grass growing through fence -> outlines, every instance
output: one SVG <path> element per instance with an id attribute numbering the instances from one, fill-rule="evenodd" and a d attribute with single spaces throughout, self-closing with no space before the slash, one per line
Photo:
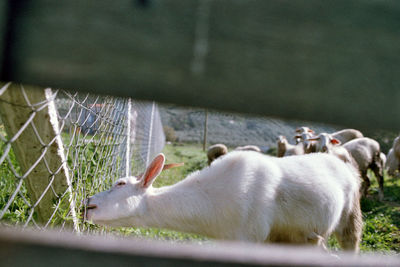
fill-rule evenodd
<path id="1" fill-rule="evenodd" d="M 0 214 L 4 209 L 5 211 L 4 215 L 0 223 L 7 225 L 17 225 L 24 224 L 27 219 L 29 215 L 29 203 L 24 201 L 29 201 L 26 188 L 23 185 L 19 193 L 14 198 L 9 207 L 5 210 L 5 207 L 9 201 L 12 197 L 17 188 L 17 182 L 15 176 L 11 169 L 13 168 L 19 174 L 19 166 L 17 162 L 14 154 L 12 150 L 9 151 L 8 157 L 1 163 L 0 168 Z M 0 142 L 0 157 L 1 157 L 6 145 L 4 142 Z M 3 131 L 0 131 L 0 134 L 6 135 Z"/>

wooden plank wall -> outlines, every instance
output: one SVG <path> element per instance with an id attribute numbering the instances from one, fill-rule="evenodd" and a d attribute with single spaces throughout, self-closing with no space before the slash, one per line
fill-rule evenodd
<path id="1" fill-rule="evenodd" d="M 363 129 L 373 128 L 399 130 L 400 101 L 400 2 L 393 0 L 378 1 L 354 0 L 339 0 L 332 2 L 322 2 L 318 0 L 199 0 L 95 1 L 63 0 L 59 1 L 43 0 L 12 0 L 9 46 L 0 79 L 58 88 L 77 89 L 101 93 L 121 95 L 189 106 L 197 106 L 287 118 L 319 121 Z M 206 44 L 202 59 L 205 70 L 199 73 L 191 69 L 195 56 L 195 45 Z M 203 26 L 203 31 L 198 34 L 199 24 Z"/>
<path id="2" fill-rule="evenodd" d="M 35 232 L 28 230 L 21 232 L 15 230 L 0 228 L 0 266 L 30 266 L 57 267 L 70 266 L 79 267 L 94 266 L 98 267 L 109 266 L 189 266 L 197 267 L 204 266 L 311 266 L 341 266 L 368 267 L 385 266 L 390 267 L 399 266 L 400 259 L 394 256 L 372 255 L 357 256 L 339 253 L 336 257 L 317 249 L 292 247 L 235 243 L 219 243 L 215 242 L 201 245 L 189 244 L 172 244 L 168 242 L 115 238 L 108 238 L 96 236 L 76 236 L 70 233 L 44 232 Z"/>
<path id="3" fill-rule="evenodd" d="M 0 0 L 0 74 L 4 72 L 3 68 L 5 64 L 4 59 L 6 47 L 7 40 L 6 35 L 7 37 L 8 21 L 8 1 L 2 0 Z"/>

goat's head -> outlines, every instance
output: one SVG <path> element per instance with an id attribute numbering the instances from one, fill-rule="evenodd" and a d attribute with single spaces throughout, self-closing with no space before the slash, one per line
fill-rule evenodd
<path id="1" fill-rule="evenodd" d="M 146 201 L 143 201 L 146 195 L 152 187 L 153 182 L 163 169 L 167 169 L 173 167 L 180 166 L 183 164 L 174 164 L 164 165 L 165 161 L 165 156 L 162 154 L 158 154 L 147 168 L 145 172 L 137 177 L 132 176 L 118 179 L 108 191 L 101 192 L 91 197 L 87 201 L 85 219 L 92 221 L 97 224 L 113 226 L 127 226 L 132 225 L 134 218 L 140 218 L 146 211 Z"/>
<path id="2" fill-rule="evenodd" d="M 316 137 L 313 135 L 313 131 L 311 132 L 307 131 L 309 132 L 304 132 L 300 134 L 295 135 L 294 139 L 296 140 L 296 144 L 303 143 L 304 149 L 305 153 L 309 153 L 313 152 L 313 149 L 311 148 L 315 147 L 315 143 L 317 142 L 312 139 Z"/>
<path id="3" fill-rule="evenodd" d="M 288 143 L 287 138 L 285 136 L 281 135 L 279 135 L 277 139 L 277 143 L 280 144 L 284 144 Z"/>
<path id="4" fill-rule="evenodd" d="M 337 145 L 340 145 L 341 143 L 338 139 L 334 138 L 329 134 L 326 133 L 322 133 L 315 137 L 307 139 L 309 141 L 315 141 L 316 149 L 317 152 L 324 152 L 329 153 L 331 148 Z"/>
<path id="5" fill-rule="evenodd" d="M 296 128 L 295 132 L 299 134 L 307 133 L 314 134 L 315 132 L 311 129 L 308 127 L 303 127 L 305 126 Z"/>

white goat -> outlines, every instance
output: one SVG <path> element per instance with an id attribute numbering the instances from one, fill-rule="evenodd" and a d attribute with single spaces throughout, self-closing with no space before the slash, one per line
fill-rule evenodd
<path id="1" fill-rule="evenodd" d="M 311 140 L 314 136 L 314 134 L 310 132 L 304 132 L 300 134 L 298 134 L 295 136 L 296 142 L 296 144 L 303 144 L 304 149 L 304 153 L 307 154 L 311 153 L 316 152 L 316 142 Z"/>
<path id="2" fill-rule="evenodd" d="M 281 157 L 295 155 L 300 155 L 305 154 L 304 149 L 304 147 L 302 143 L 296 144 L 298 145 L 293 145 L 288 142 L 285 136 L 280 135 L 278 138 L 277 143 L 277 157 Z"/>
<path id="3" fill-rule="evenodd" d="M 387 163 L 387 159 L 386 155 L 382 152 L 381 151 L 380 156 L 382 163 L 383 168 L 385 169 L 386 163 Z"/>
<path id="4" fill-rule="evenodd" d="M 210 146 L 207 151 L 208 164 L 210 165 L 214 160 L 228 153 L 228 148 L 223 144 L 216 144 L 211 146 Z"/>
<path id="5" fill-rule="evenodd" d="M 349 141 L 357 138 L 361 138 L 364 137 L 362 133 L 360 131 L 353 129 L 345 129 L 332 133 L 331 134 L 332 138 L 334 138 L 338 140 L 343 144 L 344 144 Z"/>
<path id="6" fill-rule="evenodd" d="M 99 193 L 89 199 L 87 207 L 87 219 L 99 224 L 113 226 L 133 226 L 156 227 L 195 233 L 219 239 L 259 242 L 276 242 L 300 244 L 312 244 L 321 246 L 331 233 L 335 233 L 342 248 L 357 253 L 362 229 L 362 221 L 359 203 L 359 188 L 357 172 L 334 156 L 326 154 L 311 154 L 295 157 L 275 158 L 251 151 L 234 151 L 217 160 L 211 165 L 200 171 L 195 172 L 176 184 L 159 188 L 153 188 L 152 183 L 162 170 L 165 158 L 161 153 L 155 158 L 141 178 L 129 177 L 119 179 L 109 191 Z"/>
<path id="7" fill-rule="evenodd" d="M 351 140 L 341 146 L 340 147 L 341 142 L 337 139 L 332 137 L 332 135 L 324 133 L 322 133 L 312 140 L 318 140 L 317 151 L 330 153 L 335 155 L 344 161 L 352 163 L 356 167 L 357 167 L 363 180 L 362 191 L 364 197 L 367 193 L 370 183 L 370 179 L 368 178 L 367 171 L 370 167 L 374 173 L 379 185 L 379 197 L 382 201 L 384 196 L 383 189 L 384 180 L 383 175 L 383 164 L 380 150 L 380 146 L 378 142 L 370 138 L 364 137 Z"/>
<path id="8" fill-rule="evenodd" d="M 400 136 L 399 136 L 395 138 L 393 142 L 393 146 L 392 147 L 397 158 L 400 159 Z"/>
<path id="9" fill-rule="evenodd" d="M 387 163 L 385 167 L 387 170 L 389 175 L 393 176 L 398 175 L 399 175 L 400 169 L 400 136 L 399 136 L 394 139 L 392 148 L 389 151 L 387 157 Z"/>
<path id="10" fill-rule="evenodd" d="M 383 170 L 384 168 L 381 156 L 380 146 L 378 142 L 370 138 L 364 137 L 351 140 L 343 145 L 344 148 L 349 151 L 349 152 L 357 163 L 361 176 L 364 181 L 362 188 L 363 195 L 365 196 L 370 185 L 370 181 L 367 174 L 367 170 L 370 168 L 374 173 L 378 182 L 379 186 L 379 196 L 380 200 L 383 200 L 384 194 L 383 188 L 384 184 Z"/>
<path id="11" fill-rule="evenodd" d="M 400 162 L 398 158 L 396 156 L 393 148 L 391 148 L 388 153 L 387 157 L 387 161 L 385 167 L 389 175 L 393 176 L 398 175 L 398 173 L 400 170 Z"/>
<path id="12" fill-rule="evenodd" d="M 304 133 L 308 133 L 313 134 L 315 133 L 313 130 L 308 127 L 303 127 L 305 126 L 296 128 L 296 133 L 300 134 Z"/>
<path id="13" fill-rule="evenodd" d="M 316 142 L 315 145 L 316 152 L 323 152 L 335 155 L 343 161 L 351 164 L 355 167 L 357 168 L 358 167 L 356 163 L 350 154 L 346 149 L 341 146 L 338 146 L 342 143 L 337 139 L 333 138 L 330 134 L 324 133 L 320 133 L 319 135 L 308 140 Z"/>

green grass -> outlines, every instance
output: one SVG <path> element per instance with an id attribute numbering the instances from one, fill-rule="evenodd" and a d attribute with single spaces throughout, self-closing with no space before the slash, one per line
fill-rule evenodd
<path id="1" fill-rule="evenodd" d="M 361 245 L 361 249 L 364 251 L 388 251 L 400 253 L 400 179 L 386 178 L 384 186 L 385 198 L 382 203 L 378 199 L 377 184 L 375 179 L 373 179 L 373 183 L 370 195 L 361 201 L 361 205 L 363 213 L 364 223 L 363 239 Z"/>
<path id="2" fill-rule="evenodd" d="M 396 253 L 400 253 L 400 179 L 389 178 L 386 174 L 385 179 L 385 199 L 382 203 L 378 199 L 378 194 L 376 178 L 371 178 L 372 184 L 368 197 L 362 199 L 361 203 L 364 221 L 364 226 L 361 250 L 365 252 L 370 251 L 377 251 L 389 254 Z M 179 181 L 191 172 L 201 169 L 206 166 L 206 155 L 202 150 L 200 145 L 190 144 L 167 144 L 163 151 L 167 159 L 167 163 L 172 163 L 185 162 L 184 166 L 164 171 L 155 181 L 154 186 L 159 187 L 173 184 Z M 89 232 L 107 235 L 129 236 L 162 240 L 166 240 L 170 242 L 194 242 L 198 243 L 209 242 L 208 238 L 197 235 L 172 231 L 164 229 L 146 228 L 106 228 L 88 224 L 84 229 Z M 3 163 L 0 167 L 0 211 L 15 188 L 12 174 L 8 169 L 7 163 Z M 27 206 L 19 196 L 12 205 L 3 220 L 9 224 L 19 224 L 23 223 L 27 213 Z M 330 248 L 336 250 L 338 246 L 335 239 L 331 238 L 328 243 Z M 26 190 L 23 189 L 22 194 L 26 196 Z M 13 161 L 15 160 L 13 154 L 10 154 Z"/>

